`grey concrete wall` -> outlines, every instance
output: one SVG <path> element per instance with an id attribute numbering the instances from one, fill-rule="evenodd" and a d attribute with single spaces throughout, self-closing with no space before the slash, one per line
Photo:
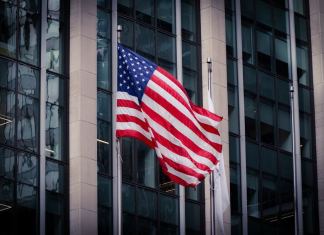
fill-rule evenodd
<path id="1" fill-rule="evenodd" d="M 201 32 L 202 54 L 202 68 L 203 90 L 203 99 L 204 107 L 207 107 L 208 82 L 207 57 L 212 57 L 212 91 L 215 108 L 216 113 L 220 115 L 224 118 L 220 126 L 220 131 L 222 140 L 225 168 L 228 185 L 228 191 L 229 189 L 229 159 L 228 114 L 227 85 L 226 56 L 225 12 L 224 0 L 202 0 L 200 3 L 201 13 Z M 205 212 L 206 224 L 206 234 L 210 234 L 211 225 L 210 212 L 210 192 L 209 181 L 208 177 L 205 181 L 205 202 L 206 208 Z M 224 214 L 225 234 L 231 234 L 231 224 L 230 208 L 229 206 Z M 216 234 L 220 234 L 219 228 L 216 228 Z"/>
<path id="2" fill-rule="evenodd" d="M 70 106 L 69 114 L 70 116 L 69 124 L 70 138 L 69 142 L 70 148 L 70 235 L 91 234 L 97 234 L 97 150 L 96 140 L 97 136 L 96 119 L 96 89 L 97 85 L 96 80 L 97 67 L 96 62 L 96 2 L 91 0 L 71 0 L 70 31 Z"/>
<path id="3" fill-rule="evenodd" d="M 320 234 L 324 234 L 324 166 L 324 98 L 324 1 L 320 0 L 309 0 L 310 10 L 311 39 L 312 47 L 312 59 L 314 90 L 315 112 L 316 138 L 316 147 L 317 165 L 318 187 L 318 198 L 319 212 L 320 230 Z"/>

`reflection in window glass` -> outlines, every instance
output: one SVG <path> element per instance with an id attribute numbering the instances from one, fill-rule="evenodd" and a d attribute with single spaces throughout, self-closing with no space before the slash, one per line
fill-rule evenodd
<path id="1" fill-rule="evenodd" d="M 256 17 L 257 21 L 271 27 L 272 25 L 272 7 L 268 4 L 265 2 L 260 0 L 256 0 L 256 8 L 258 9 L 256 12 Z"/>
<path id="2" fill-rule="evenodd" d="M 288 33 L 289 29 L 288 24 L 288 12 L 285 10 L 277 8 L 274 8 L 274 20 L 275 28 L 280 31 L 286 33 Z"/>
<path id="3" fill-rule="evenodd" d="M 274 139 L 275 135 L 274 130 L 274 105 L 270 103 L 266 103 L 262 102 L 261 104 L 260 102 L 260 121 L 261 141 L 268 144 L 274 144 Z"/>
<path id="4" fill-rule="evenodd" d="M 135 0 L 135 6 L 136 14 L 136 18 L 144 22 L 151 24 L 153 23 L 154 15 L 154 0 Z"/>
<path id="5" fill-rule="evenodd" d="M 38 185 L 38 168 L 39 170 L 38 162 L 38 158 L 32 155 L 21 152 L 17 155 L 17 178 L 19 182 L 28 184 L 36 186 Z"/>
<path id="6" fill-rule="evenodd" d="M 153 187 L 154 188 L 156 184 L 154 183 L 156 182 L 155 177 L 156 173 L 155 172 L 156 167 L 155 166 L 156 157 L 154 153 L 154 149 L 152 149 L 147 146 L 141 142 L 138 141 L 137 155 L 137 159 L 138 171 L 137 170 L 138 178 L 138 183 L 142 184 L 149 187 Z"/>
<path id="7" fill-rule="evenodd" d="M 185 216 L 186 222 L 186 234 L 200 234 L 201 230 L 201 213 L 200 209 L 201 209 L 199 204 L 192 203 L 188 202 L 186 202 L 185 204 L 186 218 Z"/>
<path id="8" fill-rule="evenodd" d="M 226 22 L 226 45 L 227 55 L 231 57 L 236 57 L 236 39 L 235 20 L 235 16 L 230 14 L 226 14 L 226 18 L 225 24 Z"/>
<path id="9" fill-rule="evenodd" d="M 17 146 L 23 149 L 35 152 L 38 150 L 38 139 L 39 117 L 39 102 L 36 100 L 29 97 L 18 94 L 17 99 L 17 106 L 18 110 L 16 122 L 17 122 Z"/>
<path id="10" fill-rule="evenodd" d="M 3 147 L 0 147 L 0 177 L 3 177 L 9 179 L 14 179 L 15 169 L 15 158 L 14 151 L 11 150 Z M 1 199 L 1 195 L 0 197 Z"/>
<path id="11" fill-rule="evenodd" d="M 272 44 L 271 36 L 270 34 L 258 31 L 257 34 L 257 55 L 258 65 L 268 70 L 271 70 L 271 42 Z"/>
<path id="12" fill-rule="evenodd" d="M 18 91 L 26 95 L 37 97 L 39 96 L 39 71 L 35 70 L 28 66 L 26 66 L 19 64 L 18 69 Z"/>
<path id="13" fill-rule="evenodd" d="M 63 193 L 64 191 L 64 167 L 61 165 L 57 163 L 47 160 L 46 163 L 46 173 L 45 180 L 46 190 L 57 193 Z"/>
<path id="14" fill-rule="evenodd" d="M 296 49 L 297 59 L 297 70 L 298 80 L 300 84 L 307 86 L 309 86 L 309 63 L 308 59 L 309 57 L 308 52 L 308 48 L 303 46 L 297 45 Z"/>
<path id="15" fill-rule="evenodd" d="M 229 123 L 229 128 L 230 132 L 238 134 L 239 132 L 239 113 L 238 94 L 237 87 L 232 86 L 228 86 L 228 105 Z"/>
<path id="16" fill-rule="evenodd" d="M 64 83 L 65 83 L 64 79 L 62 79 L 55 75 L 49 74 L 47 74 L 47 92 L 46 90 L 47 98 L 46 102 L 51 103 L 57 105 L 64 106 L 65 98 L 65 90 Z"/>
<path id="17" fill-rule="evenodd" d="M 160 213 L 159 214 L 161 222 L 168 224 L 174 225 L 178 225 L 179 221 L 179 213 L 178 203 L 178 199 L 173 197 L 162 195 L 160 195 L 160 203 L 159 201 L 160 209 Z"/>
<path id="18" fill-rule="evenodd" d="M 308 40 L 308 29 L 306 19 L 303 18 L 298 16 L 295 16 L 295 26 L 296 38 L 301 40 L 306 41 Z"/>
<path id="19" fill-rule="evenodd" d="M 277 74 L 286 78 L 290 77 L 289 76 L 289 65 L 288 48 L 286 40 L 284 40 L 276 38 L 275 41 L 275 45 L 276 63 L 276 72 Z"/>
<path id="20" fill-rule="evenodd" d="M 5 144 L 12 145 L 14 144 L 15 130 L 15 121 L 16 123 L 15 114 L 15 105 L 16 101 L 15 100 L 16 98 L 14 92 L 5 90 L 5 89 L 0 88 L 0 109 L 1 111 L 0 116 L 0 120 L 2 125 L 0 125 L 0 139 L 1 143 Z"/>
<path id="21" fill-rule="evenodd" d="M 0 4 L 0 33 L 1 31 L 0 38 L 0 54 L 7 55 L 5 56 L 15 57 L 16 53 L 16 7 L 6 3 L 2 2 Z"/>
<path id="22" fill-rule="evenodd" d="M 182 46 L 183 65 L 185 67 L 192 70 L 197 70 L 197 48 L 194 46 L 187 43 L 183 43 Z"/>
<path id="23" fill-rule="evenodd" d="M 19 9 L 19 24 L 20 28 L 19 51 L 19 57 L 21 60 L 31 64 L 38 65 L 39 63 L 39 27 L 40 27 L 39 16 L 38 14 L 23 10 L 24 9 Z"/>
<path id="24" fill-rule="evenodd" d="M 242 48 L 243 58 L 244 62 L 251 64 L 254 64 L 254 56 L 253 37 L 253 30 L 251 26 L 247 25 L 242 25 Z"/>
<path id="25" fill-rule="evenodd" d="M 257 112 L 255 100 L 254 98 L 245 96 L 244 102 L 245 108 L 244 107 L 245 113 L 245 125 L 246 133 L 247 137 L 254 139 L 256 139 L 256 112 Z"/>
<path id="26" fill-rule="evenodd" d="M 196 29 L 196 21 L 197 23 L 196 14 L 196 1 L 192 0 L 182 0 L 181 3 L 181 18 L 182 34 L 182 38 L 186 40 L 195 41 L 197 40 Z"/>
<path id="27" fill-rule="evenodd" d="M 259 218 L 261 215 L 261 211 L 260 204 L 259 202 L 261 198 L 260 195 L 261 190 L 259 188 L 259 176 L 255 171 L 249 170 L 247 168 L 247 205 L 248 213 L 249 217 L 252 217 Z M 248 219 L 251 220 L 250 218 Z"/>
<path id="28" fill-rule="evenodd" d="M 267 74 L 262 72 L 258 72 L 259 89 L 260 95 L 266 98 L 274 100 L 275 96 L 274 78 L 271 76 Z"/>
<path id="29" fill-rule="evenodd" d="M 97 86 L 100 88 L 107 90 L 111 90 L 111 46 L 109 42 L 108 43 L 106 39 L 97 38 Z"/>
<path id="30" fill-rule="evenodd" d="M 16 70 L 16 63 L 12 62 L 8 60 L 0 59 L 0 72 L 1 70 L 0 77 L 0 87 L 12 90 L 16 89 L 15 88 Z"/>
<path id="31" fill-rule="evenodd" d="M 157 2 L 157 27 L 158 27 L 169 32 L 170 32 L 174 33 L 175 29 L 175 22 L 174 24 L 175 18 L 175 4 L 174 0 L 160 0 L 158 1 Z"/>
<path id="32" fill-rule="evenodd" d="M 154 31 L 145 27 L 136 24 L 135 31 L 136 51 L 143 56 L 148 59 L 154 61 L 155 49 Z"/>
<path id="33" fill-rule="evenodd" d="M 311 117 L 308 115 L 304 114 L 300 114 L 300 141 L 301 153 L 302 157 L 308 158 L 312 158 L 312 128 Z"/>
<path id="34" fill-rule="evenodd" d="M 157 213 L 157 207 L 156 205 L 157 201 L 157 197 L 156 193 L 143 189 L 138 188 L 137 191 L 137 211 L 140 216 L 151 219 L 156 219 Z"/>
<path id="35" fill-rule="evenodd" d="M 198 90 L 197 83 L 198 82 L 197 73 L 186 69 L 184 67 L 183 72 L 183 85 L 190 99 L 195 103 L 197 103 L 198 99 L 198 93 L 197 95 Z"/>
<path id="36" fill-rule="evenodd" d="M 121 17 L 119 17 L 118 20 L 118 24 L 122 25 L 123 29 L 121 33 L 121 42 L 122 44 L 127 46 L 131 48 L 134 48 L 134 25 L 132 22 Z"/>
<path id="37" fill-rule="evenodd" d="M 280 148 L 290 152 L 292 151 L 292 142 L 291 127 L 291 123 L 290 110 L 287 108 L 286 108 L 279 106 L 278 113 L 278 132 L 279 138 L 278 143 Z"/>
<path id="38" fill-rule="evenodd" d="M 46 234 L 51 235 L 65 234 L 64 233 L 67 220 L 65 216 L 64 216 L 66 209 L 63 196 L 52 192 L 47 191 L 46 194 Z"/>
<path id="39" fill-rule="evenodd" d="M 46 145 L 45 149 L 45 153 L 47 157 L 51 157 L 58 160 L 62 160 L 64 159 L 64 155 L 63 146 L 62 144 L 64 140 L 63 130 L 64 126 L 64 113 L 63 109 L 58 106 L 53 104 L 47 103 L 46 108 L 46 122 L 45 129 L 46 139 L 45 143 Z"/>
<path id="40" fill-rule="evenodd" d="M 166 35 L 158 32 L 157 37 L 157 54 L 159 65 L 170 72 L 171 73 L 175 75 L 176 71 L 176 59 L 175 42 L 175 38 Z"/>
<path id="41" fill-rule="evenodd" d="M 257 89 L 256 70 L 255 69 L 248 66 L 243 66 L 243 69 L 244 89 L 248 91 L 253 92 L 255 95 L 257 91 Z"/>

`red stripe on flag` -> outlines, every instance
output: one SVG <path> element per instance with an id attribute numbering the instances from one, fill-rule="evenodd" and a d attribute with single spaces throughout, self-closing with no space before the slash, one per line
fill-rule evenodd
<path id="1" fill-rule="evenodd" d="M 171 104 L 162 96 L 158 93 L 156 92 L 148 86 L 147 87 L 145 93 L 147 95 L 151 98 L 156 101 L 159 100 L 160 105 L 162 106 L 181 122 L 184 123 L 190 129 L 200 138 L 204 141 L 212 146 L 216 151 L 220 153 L 221 151 L 221 144 L 210 141 L 192 121 L 192 120 L 185 115 L 181 112 L 175 107 Z"/>
<path id="2" fill-rule="evenodd" d="M 117 99 L 117 106 L 120 107 L 126 107 L 135 109 L 139 111 L 141 111 L 140 106 L 133 101 L 129 100 L 119 99 Z"/>
<path id="3" fill-rule="evenodd" d="M 205 116 L 217 122 L 218 122 L 222 121 L 223 117 L 217 115 L 213 113 L 212 113 L 209 111 L 196 105 L 191 102 L 191 106 L 193 110 L 203 116 Z"/>
<path id="4" fill-rule="evenodd" d="M 158 114 L 149 107 L 143 102 L 141 103 L 142 109 L 148 116 L 150 118 L 164 127 L 178 139 L 187 147 L 199 155 L 208 159 L 215 164 L 217 163 L 216 157 L 214 155 L 207 151 L 201 148 L 195 143 L 178 130 L 171 124 Z"/>
<path id="5" fill-rule="evenodd" d="M 116 137 L 132 137 L 137 139 L 143 142 L 151 148 L 154 148 L 155 146 L 153 142 L 148 139 L 141 133 L 137 131 L 131 130 L 116 130 Z"/>
<path id="6" fill-rule="evenodd" d="M 148 128 L 148 127 L 147 123 L 138 118 L 134 117 L 135 116 L 130 116 L 126 114 L 118 114 L 117 117 L 117 122 L 132 122 L 137 124 L 143 128 L 144 130 L 149 131 Z"/>

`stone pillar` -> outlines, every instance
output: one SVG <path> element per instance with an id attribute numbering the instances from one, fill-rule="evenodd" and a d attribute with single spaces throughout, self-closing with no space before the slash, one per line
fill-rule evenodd
<path id="1" fill-rule="evenodd" d="M 70 117 L 69 124 L 69 131 L 70 135 L 69 139 L 70 175 L 70 235 L 80 235 L 97 234 L 97 145 L 96 140 L 97 136 L 96 119 L 96 95 L 97 91 L 96 78 L 97 71 L 96 58 L 96 1 L 88 0 L 71 0 L 70 31 L 70 82 L 69 113 Z"/>
<path id="2" fill-rule="evenodd" d="M 320 234 L 324 234 L 324 166 L 324 98 L 324 30 L 324 2 L 321 0 L 309 0 L 310 14 L 311 37 L 312 51 L 312 63 L 313 75 L 314 93 L 315 115 L 316 137 L 316 153 L 317 159 L 318 195 L 319 217 Z"/>
<path id="3" fill-rule="evenodd" d="M 212 58 L 212 91 L 215 108 L 216 113 L 224 118 L 219 127 L 222 139 L 224 160 L 226 174 L 226 178 L 228 183 L 228 190 L 230 189 L 229 180 L 229 148 L 228 111 L 227 88 L 226 54 L 225 14 L 225 9 L 224 0 L 202 0 L 200 3 L 201 13 L 201 34 L 202 56 L 202 71 L 203 99 L 204 107 L 207 107 L 208 84 L 207 57 Z M 205 182 L 205 202 L 206 208 L 205 212 L 206 224 L 206 234 L 210 234 L 211 225 L 210 214 L 210 191 L 209 178 L 207 178 Z M 225 234 L 231 234 L 231 223 L 230 208 L 229 206 L 224 214 Z M 219 228 L 216 228 L 216 234 L 220 234 Z"/>

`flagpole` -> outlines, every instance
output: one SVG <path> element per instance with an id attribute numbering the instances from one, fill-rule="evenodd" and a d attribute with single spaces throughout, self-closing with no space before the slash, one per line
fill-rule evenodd
<path id="1" fill-rule="evenodd" d="M 211 220 L 211 234 L 214 235 L 216 234 L 215 219 L 215 210 L 214 191 L 215 184 L 214 179 L 214 171 L 212 171 L 210 175 L 210 200 L 211 208 L 210 206 Z M 208 72 L 208 94 L 212 100 L 211 80 L 212 68 L 212 61 L 210 57 L 207 58 Z"/>

